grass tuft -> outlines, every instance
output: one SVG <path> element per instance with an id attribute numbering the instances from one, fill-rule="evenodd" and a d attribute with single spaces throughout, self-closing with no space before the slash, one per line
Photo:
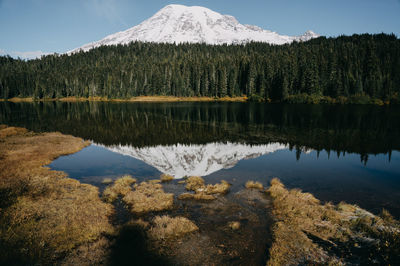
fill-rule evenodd
<path id="1" fill-rule="evenodd" d="M 237 230 L 240 229 L 241 223 L 238 221 L 233 221 L 228 223 L 228 227 L 233 230 Z"/>
<path id="2" fill-rule="evenodd" d="M 229 190 L 231 185 L 223 179 L 221 183 L 212 185 L 212 184 L 205 185 L 204 179 L 197 176 L 193 176 L 186 179 L 186 189 L 189 191 L 193 191 L 196 193 L 184 193 L 178 196 L 178 199 L 183 200 L 190 200 L 188 199 L 197 200 L 212 200 L 216 199 L 215 195 L 220 194 L 226 194 Z"/>
<path id="3" fill-rule="evenodd" d="M 162 174 L 160 177 L 161 182 L 168 182 L 174 180 L 174 177 L 171 175 L 166 174 Z"/>
<path id="4" fill-rule="evenodd" d="M 202 193 L 183 193 L 177 197 L 179 198 L 177 199 L 182 200 L 213 200 L 217 198 L 215 196 Z"/>
<path id="5" fill-rule="evenodd" d="M 199 229 L 193 222 L 188 219 L 184 217 L 172 217 L 165 215 L 163 216 L 156 216 L 153 221 L 153 225 L 148 232 L 149 236 L 153 239 L 158 240 L 162 240 L 181 237 L 186 234 L 197 231 Z"/>
<path id="6" fill-rule="evenodd" d="M 248 181 L 247 181 L 245 185 L 246 188 L 249 189 L 257 189 L 262 190 L 264 189 L 262 184 L 260 182 Z"/>
<path id="7" fill-rule="evenodd" d="M 173 199 L 174 197 L 172 193 L 165 193 L 162 188 L 162 185 L 157 183 L 143 182 L 135 186 L 135 191 L 130 191 L 123 197 L 123 201 L 127 204 L 131 206 L 131 211 L 138 214 L 153 211 L 160 211 L 170 209 L 173 207 Z"/>
<path id="8" fill-rule="evenodd" d="M 131 177 L 130 175 L 126 175 L 116 180 L 113 185 L 107 187 L 103 192 L 102 198 L 107 202 L 111 203 L 115 201 L 119 196 L 124 196 L 129 192 L 130 192 L 132 188 L 132 184 L 136 183 L 136 179 Z"/>
<path id="9" fill-rule="evenodd" d="M 186 189 L 189 191 L 195 191 L 200 188 L 204 187 L 204 179 L 198 176 L 191 176 L 186 179 Z"/>

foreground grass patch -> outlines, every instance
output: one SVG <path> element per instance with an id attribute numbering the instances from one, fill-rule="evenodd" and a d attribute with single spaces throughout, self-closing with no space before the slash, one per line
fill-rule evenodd
<path id="1" fill-rule="evenodd" d="M 90 185 L 82 184 L 75 180 L 67 178 L 65 173 L 51 170 L 44 166 L 59 156 L 77 152 L 89 144 L 81 139 L 56 133 L 37 134 L 18 128 L 1 126 L 0 135 L 0 246 L 1 250 L 0 264 L 16 263 L 21 264 L 50 264 L 61 259 L 75 248 L 98 239 L 104 234 L 112 233 L 112 228 L 108 221 L 108 217 L 112 214 L 112 206 L 101 201 L 98 195 L 98 189 Z"/>
<path id="2" fill-rule="evenodd" d="M 382 218 L 374 215 L 356 206 L 343 203 L 335 205 L 329 203 L 323 204 L 310 193 L 304 193 L 296 189 L 288 191 L 278 179 L 273 179 L 267 191 L 273 201 L 273 213 L 277 220 L 273 228 L 274 241 L 270 251 L 270 259 L 267 265 L 332 264 L 345 264 L 355 262 L 359 264 L 386 264 L 395 265 L 399 263 L 400 245 L 400 224 L 385 212 Z"/>

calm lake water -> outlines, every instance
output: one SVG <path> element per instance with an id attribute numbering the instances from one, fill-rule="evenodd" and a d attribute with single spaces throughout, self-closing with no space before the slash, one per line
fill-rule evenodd
<path id="1" fill-rule="evenodd" d="M 65 103 L 58 102 L 38 103 L 18 103 L 0 102 L 0 123 L 25 127 L 36 132 L 57 131 L 91 140 L 92 145 L 75 154 L 57 159 L 49 166 L 53 169 L 65 171 L 73 178 L 102 187 L 101 182 L 104 177 L 116 178 L 124 174 L 130 174 L 141 180 L 158 178 L 161 173 L 171 174 L 178 178 L 193 175 L 203 176 L 210 184 L 224 179 L 233 184 L 232 191 L 240 190 L 248 179 L 266 184 L 274 177 L 279 177 L 286 186 L 310 192 L 323 201 L 354 203 L 375 213 L 386 207 L 395 217 L 400 217 L 400 107 L 296 105 L 241 103 Z"/>

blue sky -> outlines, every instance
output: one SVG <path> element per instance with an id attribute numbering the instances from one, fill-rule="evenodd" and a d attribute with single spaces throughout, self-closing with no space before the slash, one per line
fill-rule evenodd
<path id="1" fill-rule="evenodd" d="M 33 57 L 42 53 L 62 53 L 87 43 L 101 39 L 107 35 L 127 29 L 138 24 L 151 16 L 167 4 L 179 4 L 204 6 L 221 13 L 233 15 L 243 24 L 251 24 L 283 34 L 292 35 L 299 35 L 310 29 L 322 35 L 329 36 L 337 36 L 343 34 L 350 35 L 354 33 L 394 33 L 400 37 L 400 0 L 248 0 L 244 1 L 230 0 L 194 0 L 178 1 L 156 0 L 10 0 L 0 0 L 0 54 L 9 54 L 24 58 Z"/>

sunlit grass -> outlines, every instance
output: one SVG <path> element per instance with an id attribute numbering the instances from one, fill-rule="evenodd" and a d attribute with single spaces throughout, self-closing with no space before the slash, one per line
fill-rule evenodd
<path id="1" fill-rule="evenodd" d="M 163 216 L 156 216 L 153 221 L 153 225 L 148 232 L 151 238 L 158 240 L 164 240 L 164 239 L 180 237 L 184 235 L 198 230 L 198 228 L 193 222 L 188 219 L 184 217 L 172 217 L 165 215 Z"/>
<path id="2" fill-rule="evenodd" d="M 161 184 L 155 183 L 146 182 L 142 182 L 134 187 L 135 189 L 125 194 L 123 201 L 130 206 L 131 211 L 135 213 L 144 213 L 152 211 L 158 211 L 170 209 L 173 205 L 173 201 L 174 197 L 172 193 L 165 193 L 163 189 Z"/>
<path id="3" fill-rule="evenodd" d="M 189 191 L 194 191 L 194 193 L 184 193 L 178 196 L 178 199 L 183 200 L 187 200 L 191 199 L 198 200 L 212 200 L 216 199 L 216 195 L 226 194 L 229 190 L 231 185 L 223 179 L 221 183 L 205 185 L 204 179 L 200 177 L 196 176 L 191 176 L 186 179 L 186 184 L 185 188 Z"/>
<path id="4" fill-rule="evenodd" d="M 171 175 L 166 174 L 162 174 L 160 177 L 160 180 L 163 182 L 168 182 L 174 180 L 174 177 Z"/>
<path id="5" fill-rule="evenodd" d="M 97 188 L 68 178 L 65 173 L 51 170 L 44 166 L 59 156 L 73 153 L 78 151 L 89 144 L 81 139 L 57 133 L 36 134 L 20 128 L 2 126 L 0 130 L 0 194 L 1 198 L 0 235 L 0 245 L 1 249 L 0 262 L 8 262 L 12 261 L 24 264 L 47 264 L 83 244 L 92 242 L 100 238 L 103 234 L 112 232 L 112 227 L 109 223 L 108 218 L 112 213 L 112 206 L 101 201 L 99 197 Z"/>
<path id="6" fill-rule="evenodd" d="M 383 218 L 372 214 L 355 205 L 341 203 L 336 206 L 330 203 L 323 204 L 311 194 L 302 192 L 297 189 L 287 190 L 281 182 L 276 178 L 271 181 L 271 185 L 267 190 L 273 201 L 273 214 L 278 218 L 273 228 L 274 243 L 270 249 L 270 258 L 268 265 L 324 264 L 343 264 L 346 259 L 341 256 L 346 256 L 351 258 L 352 254 L 346 251 L 355 246 L 366 249 L 364 259 L 370 263 L 379 261 L 391 265 L 400 252 L 400 224 L 391 217 L 387 212 L 383 212 Z M 342 255 L 330 254 L 325 247 L 312 240 L 313 237 L 331 246 L 342 247 L 337 253 Z"/>
<path id="7" fill-rule="evenodd" d="M 107 187 L 103 192 L 103 193 L 102 197 L 105 201 L 110 203 L 115 201 L 119 196 L 124 196 L 129 192 L 130 192 L 132 188 L 132 184 L 136 183 L 136 179 L 131 177 L 130 175 L 126 175 L 116 180 L 113 185 Z"/>
<path id="8" fill-rule="evenodd" d="M 263 185 L 259 182 L 249 181 L 247 181 L 245 185 L 246 188 L 249 189 L 257 189 L 261 190 L 263 189 Z"/>

